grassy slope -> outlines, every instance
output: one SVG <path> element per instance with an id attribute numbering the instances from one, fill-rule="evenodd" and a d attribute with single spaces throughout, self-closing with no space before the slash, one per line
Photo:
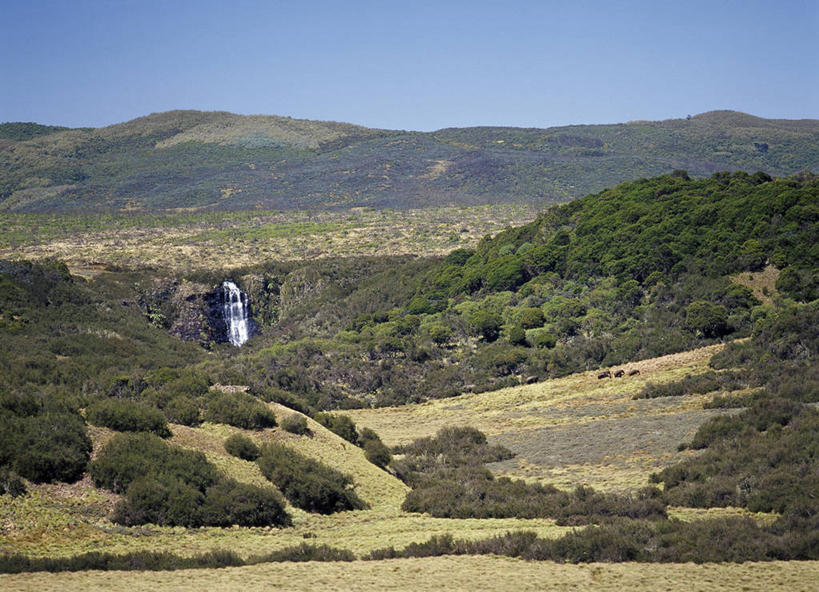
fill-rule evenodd
<path id="1" fill-rule="evenodd" d="M 548 562 L 532 562 L 493 556 L 448 557 L 345 563 L 266 564 L 248 567 L 170 572 L 88 572 L 55 574 L 41 573 L 0 576 L 0 586 L 9 591 L 24 590 L 108 591 L 121 589 L 138 590 L 173 590 L 197 592 L 206 589 L 253 591 L 274 589 L 279 590 L 393 590 L 446 591 L 512 589 L 521 591 L 576 590 L 618 591 L 625 590 L 696 590 L 704 592 L 771 590 L 807 591 L 813 589 L 819 576 L 819 562 L 783 562 L 728 564 L 559 564 Z"/>
<path id="2" fill-rule="evenodd" d="M 678 461 L 684 456 L 675 449 L 679 443 L 689 440 L 700 424 L 717 412 L 701 409 L 708 396 L 631 400 L 647 382 L 664 383 L 706 370 L 710 356 L 723 346 L 719 345 L 627 364 L 623 368 L 640 370 L 639 376 L 598 380 L 596 370 L 540 383 L 392 408 L 355 410 L 347 412 L 359 426 L 374 428 L 388 445 L 405 444 L 417 438 L 433 435 L 441 427 L 449 425 L 471 425 L 483 431 L 493 440 L 517 452 L 516 458 L 491 466 L 494 472 L 512 477 L 540 480 L 568 488 L 584 483 L 605 490 L 632 490 L 647 484 L 647 473 Z"/>
<path id="3" fill-rule="evenodd" d="M 266 208 L 422 207 L 503 202 L 551 203 L 569 200 L 628 179 L 665 173 L 684 167 L 697 176 L 727 169 L 764 170 L 777 176 L 819 167 L 819 121 L 768 120 L 730 111 L 712 112 L 681 120 L 540 129 L 502 128 L 460 128 L 428 133 L 376 130 L 345 124 L 215 112 L 171 111 L 96 130 L 66 130 L 25 140 L 5 139 L 0 146 L 0 209 L 18 211 L 69 210 L 73 209 L 244 208 L 259 204 Z"/>
<path id="4" fill-rule="evenodd" d="M 114 525 L 107 518 L 118 496 L 95 488 L 88 477 L 77 483 L 33 486 L 31 495 L 13 499 L 8 496 L 0 496 L 0 552 L 19 552 L 37 556 L 67 556 L 97 550 L 118 553 L 140 550 L 170 550 L 177 554 L 191 555 L 216 548 L 228 548 L 245 557 L 307 542 L 345 548 L 359 554 L 392 545 L 403 547 L 412 542 L 420 542 L 432 535 L 448 533 L 460 538 L 480 539 L 518 529 L 534 530 L 542 536 L 557 536 L 567 530 L 546 519 L 455 520 L 434 518 L 402 512 L 400 507 L 407 489 L 399 480 L 365 460 L 363 451 L 307 418 L 312 437 L 297 436 L 276 428 L 253 432 L 223 425 L 207 424 L 195 429 L 172 424 L 173 443 L 203 451 L 209 460 L 234 479 L 253 484 L 271 486 L 262 476 L 255 464 L 232 457 L 224 451 L 223 442 L 232 433 L 244 433 L 258 442 L 278 441 L 341 470 L 353 477 L 357 493 L 372 506 L 367 510 L 348 512 L 325 516 L 310 514 L 287 505 L 294 520 L 294 527 L 280 530 L 273 528 L 210 528 L 192 529 L 150 526 L 127 528 Z M 96 451 L 112 436 L 111 430 L 92 428 Z M 279 418 L 294 412 L 272 403 Z"/>

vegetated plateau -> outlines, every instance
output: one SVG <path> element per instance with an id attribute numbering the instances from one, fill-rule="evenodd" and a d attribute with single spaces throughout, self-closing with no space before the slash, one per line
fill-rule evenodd
<path id="1" fill-rule="evenodd" d="M 564 562 L 736 562 L 819 559 L 819 413 L 819 318 L 819 179 L 810 172 L 774 177 L 767 173 L 719 172 L 700 178 L 683 170 L 620 184 L 533 215 L 526 209 L 434 209 L 452 225 L 460 210 L 471 214 L 476 228 L 482 212 L 527 219 L 526 225 L 481 227 L 494 236 L 443 239 L 433 247 L 346 257 L 327 249 L 319 259 L 292 256 L 213 266 L 140 257 L 140 246 L 188 225 L 180 241 L 230 241 L 235 248 L 276 235 L 279 213 L 242 212 L 212 213 L 145 213 L 135 222 L 115 210 L 184 204 L 182 187 L 150 176 L 191 162 L 260 168 L 248 155 L 293 159 L 287 174 L 329 182 L 321 163 L 360 156 L 364 146 L 381 156 L 415 142 L 419 167 L 400 173 L 422 185 L 381 187 L 373 205 L 424 206 L 403 198 L 416 190 L 438 205 L 442 195 L 428 190 L 438 181 L 470 203 L 493 200 L 496 190 L 514 201 L 566 199 L 530 191 L 544 176 L 521 168 L 519 193 L 473 169 L 441 163 L 430 172 L 426 148 L 467 150 L 475 159 L 544 152 L 565 163 L 589 159 L 618 160 L 615 141 L 592 142 L 593 133 L 648 134 L 699 143 L 702 158 L 714 158 L 706 138 L 715 129 L 765 129 L 778 140 L 758 138 L 745 164 L 776 155 L 775 166 L 815 169 L 815 122 L 772 122 L 726 112 L 672 122 L 579 127 L 564 141 L 566 130 L 473 129 L 411 134 L 284 119 L 173 112 L 97 131 L 4 125 L 3 158 L 16 155 L 4 178 L 6 210 L 108 209 L 107 221 L 134 230 L 131 258 L 70 260 L 70 236 L 85 226 L 89 234 L 105 230 L 91 214 L 4 214 L 3 224 L 17 232 L 6 249 L 69 258 L 11 259 L 0 263 L 0 466 L 0 568 L 3 572 L 203 569 L 233 566 L 272 573 L 280 561 L 346 561 L 371 576 L 388 564 L 454 567 L 439 577 L 442 588 L 466 581 L 466 570 L 495 565 L 485 554 Z M 228 278 L 248 294 L 258 331 L 240 349 L 225 343 L 218 293 Z M 338 206 L 324 201 L 264 201 L 257 176 L 236 176 L 249 184 L 226 194 L 215 184 L 190 199 L 198 208 L 216 195 L 226 209 L 259 203 L 276 207 Z M 305 225 L 278 229 L 287 236 L 331 237 L 353 214 L 384 222 L 387 213 L 360 209 L 330 214 L 296 212 Z M 62 149 L 75 151 L 79 177 L 62 179 Z M 126 181 L 144 174 L 140 203 L 125 204 Z M 201 167 L 185 189 L 212 182 Z M 140 219 L 152 230 L 139 242 Z M 155 166 L 161 151 L 168 168 Z M 334 195 L 322 185 L 314 195 Z"/>

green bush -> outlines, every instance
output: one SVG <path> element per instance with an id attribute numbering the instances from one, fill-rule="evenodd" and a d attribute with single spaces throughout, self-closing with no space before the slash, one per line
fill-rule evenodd
<path id="1" fill-rule="evenodd" d="M 258 446 L 249 438 L 241 434 L 234 434 L 225 439 L 224 447 L 227 452 L 233 456 L 252 462 L 258 458 L 260 453 Z"/>
<path id="2" fill-rule="evenodd" d="M 164 410 L 165 415 L 170 422 L 192 427 L 197 427 L 200 423 L 200 408 L 196 401 L 185 395 L 180 395 L 171 399 L 166 406 Z"/>
<path id="3" fill-rule="evenodd" d="M 687 328 L 706 337 L 719 337 L 728 333 L 728 313 L 726 308 L 721 305 L 716 305 L 709 302 L 701 301 L 695 301 L 686 307 L 685 312 L 685 324 Z"/>
<path id="4" fill-rule="evenodd" d="M 102 448 L 98 457 L 91 465 L 89 471 L 96 484 L 124 495 L 115 508 L 112 520 L 122 525 L 135 525 L 149 523 L 192 527 L 240 525 L 245 526 L 283 526 L 291 522 L 276 491 L 238 483 L 224 478 L 201 452 L 185 450 L 168 445 L 153 434 L 118 434 Z"/>
<path id="5" fill-rule="evenodd" d="M 356 445 L 358 444 L 358 433 L 355 424 L 349 416 L 337 413 L 326 413 L 322 412 L 315 415 L 313 419 L 320 424 L 349 442 Z"/>
<path id="6" fill-rule="evenodd" d="M 311 545 L 303 542 L 302 544 L 278 550 L 268 554 L 251 558 L 249 563 L 284 562 L 331 561 L 343 561 L 347 562 L 355 560 L 355 555 L 350 551 L 331 547 L 327 545 Z"/>
<path id="7" fill-rule="evenodd" d="M 75 414 L 47 412 L 43 414 L 19 419 L 16 423 L 16 433 L 6 435 L 14 438 L 10 468 L 21 476 L 35 482 L 52 482 L 56 481 L 73 482 L 81 477 L 87 466 L 92 448 L 92 444 L 87 434 L 86 427 L 81 417 Z"/>
<path id="8" fill-rule="evenodd" d="M 207 490 L 205 503 L 202 511 L 204 524 L 214 526 L 229 526 L 233 525 L 250 526 L 289 526 L 291 522 L 290 516 L 286 513 L 283 500 L 275 490 L 229 480 L 222 480 Z"/>
<path id="9" fill-rule="evenodd" d="M 277 486 L 293 505 L 309 512 L 328 514 L 341 511 L 366 508 L 366 504 L 362 502 L 351 488 L 352 480 L 347 476 L 317 461 L 302 455 L 287 447 L 279 444 L 265 444 L 261 450 L 261 455 L 257 461 L 263 475 Z"/>
<path id="10" fill-rule="evenodd" d="M 89 466 L 89 472 L 96 485 L 110 490 L 116 493 L 124 493 L 135 479 L 149 475 L 159 479 L 180 480 L 191 485 L 202 492 L 219 480 L 219 474 L 216 468 L 207 461 L 203 453 L 170 446 L 157 436 L 147 433 L 117 434 L 104 446 L 97 457 Z"/>
<path id="11" fill-rule="evenodd" d="M 545 318 L 541 309 L 539 308 L 529 307 L 531 308 L 525 308 L 521 311 L 520 322 L 521 326 L 525 329 L 532 329 L 542 327 L 545 321 Z"/>
<path id="12" fill-rule="evenodd" d="M 244 393 L 238 392 L 227 393 L 223 392 L 215 395 L 208 401 L 203 420 L 215 423 L 222 423 L 245 429 L 262 429 L 276 426 L 276 421 L 274 413 L 258 399 Z"/>
<path id="13" fill-rule="evenodd" d="M 508 342 L 513 345 L 528 345 L 526 337 L 526 333 L 522 326 L 515 325 L 508 329 L 506 333 Z"/>
<path id="14" fill-rule="evenodd" d="M 303 416 L 295 413 L 291 413 L 282 420 L 281 427 L 288 432 L 299 435 L 306 435 L 310 433 L 307 423 L 306 418 Z"/>
<path id="15" fill-rule="evenodd" d="M 469 322 L 469 327 L 472 334 L 480 337 L 487 342 L 493 342 L 498 338 L 502 324 L 502 320 L 500 316 L 489 311 L 481 310 L 472 315 Z"/>
<path id="16" fill-rule="evenodd" d="M 86 411 L 87 420 L 94 425 L 106 427 L 120 432 L 151 432 L 161 437 L 166 438 L 172 436 L 167 424 L 166 417 L 157 409 L 128 400 L 120 399 L 104 399 L 89 406 Z"/>

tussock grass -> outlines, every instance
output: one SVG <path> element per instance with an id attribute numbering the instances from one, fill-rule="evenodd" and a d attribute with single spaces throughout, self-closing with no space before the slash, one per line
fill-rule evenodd
<path id="1" fill-rule="evenodd" d="M 819 579 L 819 561 L 728 564 L 661 564 L 607 563 L 573 565 L 548 562 L 531 562 L 495 556 L 459 556 L 356 562 L 266 564 L 236 568 L 187 570 L 172 572 L 84 572 L 60 574 L 38 573 L 0 576 L 0 588 L 11 592 L 21 590 L 105 591 L 122 589 L 141 590 L 172 590 L 196 592 L 206 589 L 248 592 L 275 589 L 284 591 L 341 590 L 413 590 L 420 591 L 504 590 L 513 589 L 517 591 L 588 590 L 619 592 L 623 590 L 698 590 L 704 592 L 771 590 L 812 590 Z"/>

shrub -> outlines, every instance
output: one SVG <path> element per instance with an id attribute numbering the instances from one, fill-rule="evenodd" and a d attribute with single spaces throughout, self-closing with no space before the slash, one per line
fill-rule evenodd
<path id="1" fill-rule="evenodd" d="M 178 479 L 190 484 L 202 492 L 219 480 L 219 474 L 215 467 L 208 462 L 203 453 L 169 446 L 161 439 L 151 433 L 117 434 L 102 449 L 97 457 L 89 466 L 89 472 L 96 485 L 110 490 L 116 493 L 124 493 L 134 480 L 149 475 L 159 478 Z"/>
<path id="2" fill-rule="evenodd" d="M 239 392 L 228 393 L 224 392 L 216 395 L 208 402 L 204 417 L 205 421 L 216 423 L 223 423 L 245 429 L 261 429 L 276 426 L 275 416 L 271 410 L 259 400 L 249 395 Z"/>
<path id="3" fill-rule="evenodd" d="M 17 424 L 18 430 L 11 464 L 11 468 L 21 476 L 35 482 L 51 482 L 58 481 L 73 482 L 81 477 L 87 466 L 92 447 L 91 441 L 87 435 L 85 423 L 78 415 L 63 413 L 45 413 L 40 415 L 21 418 Z"/>
<path id="4" fill-rule="evenodd" d="M 175 397 L 169 401 L 164 410 L 167 419 L 171 422 L 193 427 L 198 426 L 200 422 L 200 409 L 196 401 L 184 395 L 180 395 Z"/>
<path id="5" fill-rule="evenodd" d="M 280 444 L 265 444 L 261 450 L 261 455 L 257 462 L 264 476 L 275 484 L 293 505 L 309 512 L 328 514 L 341 511 L 366 508 L 366 506 L 351 489 L 352 481 L 349 477 L 313 459 L 304 456 Z"/>
<path id="6" fill-rule="evenodd" d="M 522 310 L 520 317 L 520 324 L 525 329 L 532 329 L 542 327 L 545 321 L 544 314 L 540 308 L 529 307 Z"/>
<path id="7" fill-rule="evenodd" d="M 300 544 L 300 545 L 289 547 L 261 556 L 251 558 L 247 563 L 284 562 L 331 561 L 355 561 L 355 555 L 350 551 L 331 547 L 327 545 L 312 545 L 305 543 Z"/>
<path id="8" fill-rule="evenodd" d="M 185 450 L 169 446 L 154 434 L 116 435 L 101 451 L 99 456 L 91 465 L 90 472 L 96 484 L 125 495 L 116 506 L 112 520 L 123 525 L 135 525 L 149 523 L 195 527 L 206 525 L 223 526 L 235 524 L 246 526 L 288 525 L 290 520 L 284 510 L 283 504 L 275 491 L 226 480 L 201 452 Z"/>
<path id="9" fill-rule="evenodd" d="M 342 414 L 334 413 L 319 413 L 314 416 L 314 420 L 349 442 L 356 445 L 358 444 L 358 433 L 355 424 L 350 417 Z"/>
<path id="10" fill-rule="evenodd" d="M 292 413 L 284 418 L 281 424 L 282 428 L 291 433 L 299 435 L 306 435 L 310 433 L 305 417 L 296 413 Z"/>
<path id="11" fill-rule="evenodd" d="M 500 316 L 489 311 L 481 310 L 472 315 L 469 322 L 469 327 L 472 334 L 480 337 L 487 342 L 493 342 L 498 338 L 500 331 L 502 320 Z"/>
<path id="12" fill-rule="evenodd" d="M 706 337 L 719 337 L 728 333 L 728 312 L 726 307 L 703 301 L 695 301 L 686 307 L 685 324 L 687 328 Z"/>
<path id="13" fill-rule="evenodd" d="M 554 348 L 557 342 L 556 336 L 548 329 L 544 328 L 540 328 L 527 331 L 527 340 L 532 347 L 550 349 Z"/>
<path id="14" fill-rule="evenodd" d="M 379 440 L 368 440 L 365 443 L 363 448 L 367 459 L 370 462 L 381 468 L 385 468 L 390 463 L 392 456 L 389 448 Z"/>
<path id="15" fill-rule="evenodd" d="M 527 346 L 526 333 L 522 326 L 515 325 L 507 330 L 507 339 L 511 345 L 520 345 Z"/>
<path id="16" fill-rule="evenodd" d="M 206 499 L 203 509 L 204 523 L 213 526 L 229 526 L 233 525 L 252 526 L 289 526 L 291 522 L 290 516 L 286 513 L 283 500 L 275 490 L 229 480 L 223 480 L 207 490 Z"/>
<path id="17" fill-rule="evenodd" d="M 140 432 L 152 432 L 161 437 L 166 438 L 171 436 L 165 416 L 157 409 L 128 400 L 118 399 L 105 399 L 88 406 L 86 413 L 88 421 L 94 425 L 106 427 L 117 431 Z"/>
<path id="18" fill-rule="evenodd" d="M 259 456 L 259 447 L 249 438 L 241 434 L 233 434 L 225 440 L 224 447 L 227 452 L 233 456 L 252 462 L 256 460 Z"/>

